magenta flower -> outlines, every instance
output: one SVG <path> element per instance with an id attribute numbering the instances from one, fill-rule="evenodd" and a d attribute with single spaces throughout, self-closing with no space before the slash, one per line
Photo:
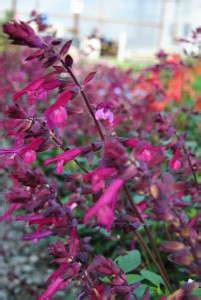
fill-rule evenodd
<path id="1" fill-rule="evenodd" d="M 92 217 L 96 217 L 99 224 L 105 226 L 107 230 L 110 230 L 114 220 L 114 212 L 118 196 L 118 194 L 124 183 L 124 181 L 120 178 L 116 178 L 105 191 L 103 195 L 102 195 L 93 207 L 89 209 L 87 213 L 85 214 L 84 221 L 87 224 Z"/>
<path id="2" fill-rule="evenodd" d="M 153 166 L 153 165 L 161 163 L 164 159 L 165 158 L 162 151 L 162 148 L 157 146 L 154 146 L 150 144 L 144 144 L 146 145 L 139 146 L 139 148 L 135 151 L 135 155 L 138 160 L 143 161 Z"/>
<path id="3" fill-rule="evenodd" d="M 72 99 L 74 95 L 73 92 L 69 91 L 64 91 L 64 92 L 60 94 L 56 102 L 47 109 L 45 113 L 48 124 L 51 127 L 58 126 L 60 127 L 64 125 L 67 118 L 68 117 L 67 112 L 65 107 L 68 102 Z"/>
<path id="4" fill-rule="evenodd" d="M 127 146 L 134 148 L 135 147 L 139 144 L 140 140 L 138 138 L 134 137 L 132 138 L 126 139 L 126 141 L 124 141 L 124 144 Z"/>
<path id="5" fill-rule="evenodd" d="M 52 90 L 58 87 L 60 84 L 59 80 L 55 77 L 55 73 L 51 73 L 47 75 L 34 81 L 21 90 L 15 93 L 13 98 L 15 102 L 16 101 L 21 97 L 26 94 L 28 95 L 28 100 L 30 104 L 32 104 L 39 100 L 43 100 L 47 98 L 47 92 Z"/>
<path id="6" fill-rule="evenodd" d="M 22 205 L 18 203 L 14 203 L 10 205 L 10 206 L 5 213 L 1 216 L 0 217 L 0 222 L 6 221 L 10 220 L 13 213 L 14 212 L 20 208 L 21 206 Z"/>
<path id="7" fill-rule="evenodd" d="M 181 157 L 181 151 L 178 149 L 177 149 L 174 154 L 173 156 L 169 162 L 169 168 L 175 171 L 179 171 L 180 170 L 182 166 Z"/>
<path id="8" fill-rule="evenodd" d="M 64 262 L 54 271 L 48 279 L 47 282 L 48 286 L 44 293 L 37 299 L 40 300 L 51 300 L 58 290 L 61 290 L 67 288 L 69 284 L 70 284 L 72 280 L 78 273 L 80 269 L 80 263 L 74 262 L 76 263 L 68 263 Z"/>
<path id="9" fill-rule="evenodd" d="M 138 138 L 130 138 L 125 141 L 124 142 L 125 145 L 128 146 L 132 147 L 134 151 L 134 155 L 137 160 L 147 163 L 149 166 L 153 166 L 158 164 L 162 162 L 165 158 L 163 151 L 163 147 L 161 146 L 157 146 L 150 144 L 150 143 L 143 140 L 139 140 Z"/>
<path id="10" fill-rule="evenodd" d="M 21 45 L 25 45 L 34 48 L 44 48 L 44 44 L 40 37 L 36 35 L 35 31 L 34 31 L 30 25 L 24 22 L 11 21 L 13 22 L 9 22 L 3 25 L 3 29 L 4 33 L 8 34 L 10 39 L 11 39 L 13 44 Z"/>
<path id="11" fill-rule="evenodd" d="M 104 108 L 100 108 L 96 111 L 95 116 L 97 120 L 106 120 L 112 125 L 114 120 L 114 116 L 111 110 L 109 109 Z"/>
<path id="12" fill-rule="evenodd" d="M 57 292 L 59 290 L 66 288 L 68 284 L 68 282 L 65 282 L 63 278 L 59 276 L 55 279 L 55 280 L 51 282 L 46 290 L 38 299 L 39 300 L 51 300 L 52 298 Z"/>
<path id="13" fill-rule="evenodd" d="M 21 146 L 17 146 L 12 148 L 8 148 L 0 149 L 0 155 L 4 155 L 9 157 L 10 159 L 14 159 L 16 155 L 18 155 L 23 159 L 25 163 L 29 163 L 29 164 L 35 161 L 36 159 L 36 152 L 44 141 L 44 139 L 40 137 L 38 138 L 33 138 L 31 143 Z"/>
<path id="14" fill-rule="evenodd" d="M 78 156 L 83 152 L 83 149 L 79 148 L 75 148 L 66 151 L 52 158 L 47 159 L 44 163 L 46 166 L 53 163 L 56 163 L 56 170 L 58 174 L 61 174 L 63 171 L 64 165 L 70 161 L 74 159 Z"/>
<path id="15" fill-rule="evenodd" d="M 33 163 L 36 159 L 36 152 L 33 150 L 29 150 L 25 152 L 24 155 L 24 162 L 29 164 Z"/>
<path id="16" fill-rule="evenodd" d="M 65 125 L 65 123 L 68 117 L 67 112 L 65 108 L 66 107 L 61 106 L 57 108 L 51 112 L 47 118 L 48 122 L 54 124 L 52 125 L 60 127 L 64 125 Z"/>
<path id="17" fill-rule="evenodd" d="M 36 242 L 41 239 L 43 239 L 56 234 L 60 234 L 63 235 L 63 233 L 62 228 L 66 228 L 68 226 L 69 222 L 68 218 L 64 215 L 62 216 L 60 210 L 53 210 L 51 207 L 50 211 L 56 215 L 48 216 L 40 214 L 31 214 L 18 216 L 14 219 L 17 221 L 25 221 L 29 223 L 29 225 L 33 225 L 33 224 L 37 226 L 36 231 L 28 234 L 24 235 L 23 239 L 28 241 L 30 240 L 34 240 L 32 241 Z M 74 241 L 76 241 L 75 236 L 73 236 L 74 242 L 74 247 L 77 243 Z M 47 210 L 46 213 L 47 215 Z"/>
<path id="18" fill-rule="evenodd" d="M 84 177 L 84 180 L 88 182 L 89 180 L 91 183 L 93 192 L 95 193 L 104 188 L 105 188 L 105 180 L 112 176 L 116 175 L 117 172 L 115 168 L 107 167 L 100 167 L 98 168 L 97 168 L 91 172 L 86 174 Z"/>

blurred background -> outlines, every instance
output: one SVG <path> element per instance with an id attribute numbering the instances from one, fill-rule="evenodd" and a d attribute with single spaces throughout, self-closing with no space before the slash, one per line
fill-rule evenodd
<path id="1" fill-rule="evenodd" d="M 172 54 L 178 53 L 179 55 L 173 63 L 180 66 L 180 57 L 183 53 L 183 48 L 178 40 L 189 36 L 193 30 L 200 25 L 201 0 L 0 0 L 0 98 L 2 102 L 11 100 L 13 91 L 19 90 L 21 86 L 25 86 L 30 79 L 37 78 L 37 65 L 31 64 L 25 64 L 24 59 L 29 54 L 21 52 L 21 47 L 9 46 L 10 42 L 1 32 L 1 24 L 12 19 L 23 20 L 30 20 L 36 16 L 40 17 L 40 25 L 45 27 L 45 31 L 39 31 L 43 35 L 50 34 L 65 39 L 73 39 L 73 58 L 82 58 L 82 53 L 85 61 L 87 57 L 100 64 L 102 60 L 137 71 L 148 63 L 152 63 L 155 58 L 155 54 L 162 49 Z M 28 300 L 36 299 L 35 295 L 44 289 L 44 280 L 52 271 L 53 267 L 49 263 L 47 252 L 43 250 L 47 244 L 33 245 L 20 241 L 25 229 L 23 225 L 17 224 L 3 223 L 0 227 L 0 300 Z M 122 74 L 120 68 L 115 70 L 114 83 L 112 82 L 110 68 L 101 67 L 99 71 L 101 76 L 105 76 L 106 88 L 113 88 L 113 97 L 121 97 L 121 91 L 118 87 Z M 173 72 L 173 78 L 167 71 L 166 78 L 171 81 L 170 89 L 172 93 L 176 90 L 180 96 L 186 77 L 182 68 L 179 72 Z M 197 70 L 192 70 L 190 83 L 194 80 L 194 72 L 196 77 L 192 94 L 201 109 L 201 63 L 197 64 Z M 8 180 L 3 171 L 0 171 L 0 216 L 5 211 L 7 206 L 4 195 L 5 185 Z M 122 79 L 122 89 L 128 99 L 142 88 L 135 89 L 134 76 L 128 72 L 130 88 L 125 87 Z M 179 120 L 182 124 L 188 122 L 188 116 L 182 113 Z M 72 290 L 72 295 L 68 294 L 64 300 L 75 300 Z M 102 93 L 101 77 L 99 90 L 103 98 L 108 92 Z M 64 299 L 61 292 L 55 299 L 57 300 Z M 197 130 L 192 120 L 192 131 Z M 196 139 L 192 133 L 192 145 Z M 77 67 L 79 73 L 83 66 L 80 62 L 81 67 Z M 86 69 L 91 68 L 87 60 Z M 189 99 L 185 96 L 189 103 L 195 103 Z M 2 110 L 0 105 L 0 115 Z M 34 22 L 30 24 L 34 26 Z"/>
<path id="2" fill-rule="evenodd" d="M 4 20 L 12 15 L 17 19 L 26 20 L 30 18 L 30 12 L 34 10 L 42 14 L 44 22 L 50 25 L 49 31 L 54 32 L 60 37 L 69 38 L 73 37 L 75 46 L 87 51 L 94 50 L 93 57 L 106 56 L 111 56 L 116 58 L 121 61 L 128 59 L 144 59 L 154 56 L 152 55 L 162 48 L 172 52 L 181 52 L 180 46 L 178 42 L 178 38 L 188 36 L 192 29 L 199 25 L 201 6 L 201 0 L 108 0 L 7 0 L 5 1 L 1 0 L 0 5 L 0 19 Z"/>

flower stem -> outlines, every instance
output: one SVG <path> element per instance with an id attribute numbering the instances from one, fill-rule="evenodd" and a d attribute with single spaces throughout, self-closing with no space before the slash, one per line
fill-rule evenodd
<path id="1" fill-rule="evenodd" d="M 187 158 L 189 166 L 191 170 L 194 180 L 195 185 L 198 189 L 198 183 L 195 171 L 194 170 L 192 162 L 188 151 L 185 146 L 183 146 L 183 150 Z"/>
<path id="2" fill-rule="evenodd" d="M 142 224 L 144 225 L 144 228 L 150 243 L 152 246 L 155 256 L 153 256 L 152 252 L 149 249 L 149 255 L 151 253 L 151 257 L 161 274 L 166 284 L 168 289 L 171 290 L 171 286 L 167 272 L 164 265 L 162 261 L 156 245 L 151 231 L 145 222 L 142 216 L 134 202 L 133 202 L 127 187 L 124 187 L 124 190 L 131 206 L 133 210 Z M 156 257 L 158 259 L 158 263 L 156 259 Z M 147 245 L 146 247 L 148 248 Z M 153 259 L 154 258 L 154 261 Z"/>
<path id="3" fill-rule="evenodd" d="M 169 281 L 166 277 L 166 276 L 163 271 L 163 270 L 160 265 L 157 261 L 151 250 L 149 248 L 144 241 L 140 233 L 136 230 L 135 233 L 139 241 L 143 246 L 143 247 L 149 255 L 152 260 L 159 271 L 169 291 L 171 288 Z"/>
<path id="4" fill-rule="evenodd" d="M 64 67 L 67 71 L 69 75 L 70 75 L 74 82 L 80 90 L 80 92 L 84 101 L 91 116 L 95 124 L 99 135 L 102 141 L 103 140 L 104 142 L 105 138 L 103 132 L 97 119 L 96 118 L 92 108 L 89 101 L 88 97 L 84 91 L 82 87 L 74 74 L 71 68 L 70 67 L 66 67 L 64 62 L 62 59 L 61 62 Z"/>

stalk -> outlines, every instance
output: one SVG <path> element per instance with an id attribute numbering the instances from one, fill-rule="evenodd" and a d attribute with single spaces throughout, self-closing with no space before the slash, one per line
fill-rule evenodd
<path id="1" fill-rule="evenodd" d="M 169 291 L 171 288 L 169 281 L 166 277 L 166 276 L 163 271 L 163 270 L 160 265 L 157 261 L 151 250 L 149 248 L 144 241 L 140 233 L 136 230 L 135 233 L 138 239 L 143 246 L 143 247 L 149 255 L 155 265 L 159 271 L 165 283 L 167 288 L 168 288 Z"/>
<path id="2" fill-rule="evenodd" d="M 196 187 L 198 188 L 198 183 L 195 171 L 194 170 L 192 162 L 188 151 L 185 146 L 183 146 L 183 150 L 187 158 L 189 166 L 191 170 L 193 176 L 194 182 Z"/>
<path id="3" fill-rule="evenodd" d="M 87 96 L 79 82 L 71 69 L 71 68 L 65 66 L 65 64 L 62 59 L 61 62 L 63 66 L 64 66 L 68 73 L 71 77 L 76 85 L 79 87 L 80 91 L 81 94 L 84 101 L 91 116 L 94 122 L 97 129 L 99 135 L 101 139 L 102 140 L 103 140 L 104 142 L 105 138 L 99 123 L 95 116 L 95 115 L 89 101 L 88 96 Z"/>
<path id="4" fill-rule="evenodd" d="M 151 257 L 153 261 L 156 265 L 162 276 L 166 284 L 168 289 L 171 290 L 171 286 L 169 278 L 166 270 L 159 253 L 156 245 L 151 231 L 145 222 L 142 216 L 134 202 L 133 202 L 127 187 L 124 187 L 124 190 L 128 199 L 129 202 L 134 212 L 137 216 L 140 221 L 143 225 L 148 238 L 151 245 L 153 249 L 155 256 L 151 253 L 152 255 Z M 157 262 L 155 258 L 159 259 L 158 260 L 158 262 Z M 151 251 L 149 250 L 148 253 L 150 254 Z M 146 248 L 149 249 L 148 247 Z M 154 257 L 154 261 L 153 259 Z"/>

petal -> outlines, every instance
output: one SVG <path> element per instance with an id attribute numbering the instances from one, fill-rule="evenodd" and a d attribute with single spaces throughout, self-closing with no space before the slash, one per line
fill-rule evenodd
<path id="1" fill-rule="evenodd" d="M 13 205 L 12 203 L 5 213 L 1 216 L 0 217 L 0 222 L 9 220 L 11 217 L 12 213 L 21 207 L 21 204 L 18 203 L 14 203 Z"/>
<path id="2" fill-rule="evenodd" d="M 64 279 L 60 277 L 58 277 L 53 281 L 51 282 L 45 292 L 40 296 L 38 300 L 51 300 L 53 296 L 54 296 L 56 292 L 62 288 L 64 281 Z"/>
<path id="3" fill-rule="evenodd" d="M 38 231 L 24 235 L 23 238 L 23 240 L 28 241 L 32 240 L 37 241 L 39 240 L 50 236 L 53 235 L 52 231 L 50 230 L 46 230 L 44 231 Z"/>
<path id="4" fill-rule="evenodd" d="M 76 157 L 82 153 L 82 149 L 78 148 L 73 148 L 75 149 L 71 149 L 64 152 L 52 158 L 50 158 L 46 160 L 45 160 L 44 164 L 47 165 L 51 164 L 52 163 L 57 163 L 55 162 L 63 160 L 66 163 L 72 160 Z"/>
<path id="5" fill-rule="evenodd" d="M 105 207 L 107 206 L 114 210 L 116 201 L 117 199 L 118 193 L 122 186 L 123 186 L 124 182 L 121 178 L 116 178 L 105 191 L 104 193 L 99 199 L 93 207 L 89 209 L 87 213 L 85 214 L 84 221 L 86 224 L 92 217 L 96 216 L 102 220 L 104 219 L 99 214 L 99 213 L 101 209 L 105 209 L 108 213 L 109 211 L 110 216 L 112 215 L 110 211 Z M 109 218 L 105 223 L 105 219 L 103 224 L 109 227 L 111 226 L 111 223 Z"/>
<path id="6" fill-rule="evenodd" d="M 62 174 L 63 173 L 64 161 L 65 160 L 62 160 L 58 161 L 58 162 L 56 166 L 56 170 L 58 174 Z"/>
<path id="7" fill-rule="evenodd" d="M 36 162 L 36 152 L 33 150 L 29 150 L 25 152 L 24 155 L 23 159 L 25 163 L 30 164 L 34 162 L 35 160 Z"/>

